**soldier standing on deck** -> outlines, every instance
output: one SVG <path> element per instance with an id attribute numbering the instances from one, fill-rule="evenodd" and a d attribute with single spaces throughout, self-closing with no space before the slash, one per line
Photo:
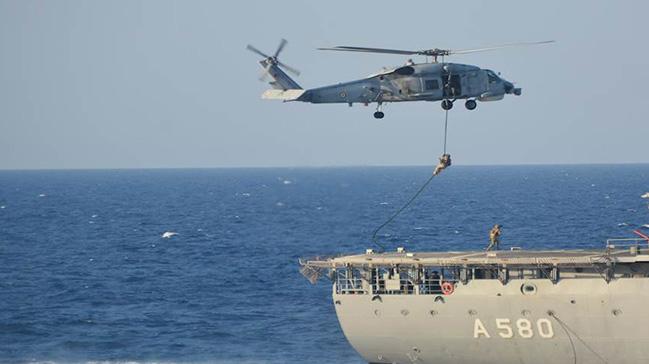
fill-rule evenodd
<path id="1" fill-rule="evenodd" d="M 490 243 L 488 247 L 487 246 L 486 251 L 489 251 L 493 249 L 498 251 L 499 247 L 501 231 L 501 227 L 499 224 L 495 224 L 491 230 L 490 231 L 489 235 Z"/>

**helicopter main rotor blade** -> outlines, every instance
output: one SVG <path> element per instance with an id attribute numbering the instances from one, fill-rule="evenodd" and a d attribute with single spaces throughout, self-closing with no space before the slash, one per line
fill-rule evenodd
<path id="1" fill-rule="evenodd" d="M 455 54 L 461 54 L 494 50 L 504 48 L 551 43 L 555 42 L 553 39 L 548 41 L 512 43 L 488 47 L 471 49 L 451 50 L 435 48 L 431 49 L 417 50 L 416 51 L 378 48 L 343 46 L 338 46 L 330 48 L 318 48 L 318 50 L 344 51 L 353 52 L 382 53 L 387 54 L 410 55 L 418 55 L 438 57 L 439 56 L 445 56 Z"/>
<path id="2" fill-rule="evenodd" d="M 341 51 L 356 52 L 376 53 L 393 54 L 412 55 L 421 53 L 419 51 L 399 50 L 394 49 L 372 48 L 364 47 L 342 46 L 336 46 L 329 48 L 316 48 L 319 50 Z"/>
<path id="3" fill-rule="evenodd" d="M 274 55 L 274 56 L 276 59 L 286 45 L 287 44 L 287 40 L 285 39 L 281 39 L 280 43 Z"/>
<path id="4" fill-rule="evenodd" d="M 270 56 L 267 55 L 262 52 L 253 46 L 249 44 L 246 48 L 254 53 L 255 53 L 265 58 L 269 58 Z"/>
<path id="5" fill-rule="evenodd" d="M 549 41 L 527 42 L 512 43 L 500 45 L 488 47 L 471 49 L 455 50 L 450 50 L 448 54 L 463 54 L 470 53 L 487 51 L 500 49 L 505 48 L 524 46 L 544 44 L 550 43 L 554 43 L 554 40 L 547 40 Z"/>

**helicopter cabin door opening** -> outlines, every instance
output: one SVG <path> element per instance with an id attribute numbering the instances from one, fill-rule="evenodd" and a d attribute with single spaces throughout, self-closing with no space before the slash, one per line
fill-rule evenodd
<path id="1" fill-rule="evenodd" d="M 444 88 L 444 98 L 456 98 L 462 95 L 461 78 L 460 74 L 453 74 L 447 78 L 448 82 Z"/>

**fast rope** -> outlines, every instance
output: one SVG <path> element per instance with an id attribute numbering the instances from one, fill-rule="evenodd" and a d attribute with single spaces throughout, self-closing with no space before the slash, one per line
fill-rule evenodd
<path id="1" fill-rule="evenodd" d="M 574 362 L 572 363 L 577 364 L 577 355 L 575 346 L 572 337 L 570 333 L 566 327 L 560 319 L 559 320 L 551 310 L 548 314 L 556 320 L 560 325 L 566 334 L 567 337 L 571 346 L 573 357 Z"/>
<path id="2" fill-rule="evenodd" d="M 446 110 L 445 113 L 444 135 L 443 148 L 443 154 L 446 154 L 447 148 L 447 139 L 448 121 L 448 110 Z"/>
<path id="3" fill-rule="evenodd" d="M 390 223 L 406 209 L 410 204 L 416 200 L 419 196 L 426 188 L 434 178 L 437 175 L 432 174 L 426 181 L 408 201 L 392 215 L 382 224 L 375 229 L 372 235 L 372 240 L 373 244 L 379 248 L 379 252 L 385 252 L 385 246 L 378 242 L 377 235 L 379 231 Z M 443 149 L 443 154 L 446 154 L 447 144 L 448 120 L 448 109 L 445 112 L 444 136 Z"/>
<path id="4" fill-rule="evenodd" d="M 609 363 L 591 347 L 578 335 L 564 322 L 559 318 L 557 316 L 554 312 L 551 311 L 547 313 L 557 321 L 566 333 L 570 342 L 572 349 L 574 361 L 575 364 L 577 363 L 577 358 L 576 349 L 573 341 L 571 337 L 571 334 L 582 343 L 583 346 L 587 349 L 605 364 Z"/>

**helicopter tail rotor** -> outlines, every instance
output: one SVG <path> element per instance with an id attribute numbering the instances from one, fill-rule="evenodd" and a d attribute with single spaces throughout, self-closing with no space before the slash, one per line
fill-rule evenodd
<path id="1" fill-rule="evenodd" d="M 265 59 L 260 62 L 264 62 L 268 65 L 276 65 L 280 66 L 290 73 L 296 76 L 300 76 L 300 71 L 295 68 L 288 65 L 278 60 L 278 57 L 288 43 L 286 39 L 281 39 L 280 43 L 275 52 L 272 56 L 267 55 L 255 47 L 250 44 L 245 48 L 252 52 L 259 55 Z M 264 66 L 264 67 L 268 73 L 268 67 Z"/>
<path id="2" fill-rule="evenodd" d="M 300 71 L 278 60 L 278 56 L 284 49 L 287 44 L 286 39 L 281 39 L 279 45 L 273 55 L 268 55 L 251 45 L 247 45 L 246 49 L 264 58 L 259 62 L 263 68 L 262 73 L 259 78 L 260 81 L 265 82 L 272 77 L 272 81 L 269 82 L 274 88 L 286 90 L 291 89 L 301 89 L 301 87 L 286 74 L 283 70 L 296 76 L 299 76 Z"/>

